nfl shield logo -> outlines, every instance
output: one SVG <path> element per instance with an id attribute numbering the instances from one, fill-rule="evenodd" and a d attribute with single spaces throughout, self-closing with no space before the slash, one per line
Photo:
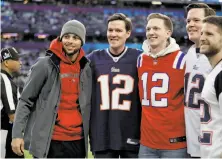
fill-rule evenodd
<path id="1" fill-rule="evenodd" d="M 158 62 L 157 59 L 154 59 L 153 62 L 154 65 L 157 65 Z"/>

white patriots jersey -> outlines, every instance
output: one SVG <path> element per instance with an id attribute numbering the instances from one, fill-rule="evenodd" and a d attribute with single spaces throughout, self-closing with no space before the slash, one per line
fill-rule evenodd
<path id="1" fill-rule="evenodd" d="M 202 100 L 201 95 L 201 94 L 206 76 L 208 75 L 212 68 L 206 56 L 202 54 L 196 52 L 196 49 L 193 45 L 189 50 L 186 56 L 186 62 L 185 83 L 185 111 L 184 109 L 185 117 L 186 130 L 187 144 L 187 150 L 189 154 L 193 157 L 200 157 L 200 144 L 198 138 L 200 134 L 200 104 Z"/>
<path id="2" fill-rule="evenodd" d="M 205 102 L 201 104 L 201 135 L 199 139 L 201 143 L 201 157 L 204 158 L 221 158 L 222 154 L 222 61 L 220 61 L 210 73 L 207 78 L 205 82 L 203 90 L 201 95 Z"/>
<path id="3" fill-rule="evenodd" d="M 196 48 L 193 44 L 188 51 L 186 55 L 186 68 L 185 72 L 188 73 L 186 72 L 191 72 L 193 68 L 193 65 L 196 63 L 197 59 L 197 57 Z"/>

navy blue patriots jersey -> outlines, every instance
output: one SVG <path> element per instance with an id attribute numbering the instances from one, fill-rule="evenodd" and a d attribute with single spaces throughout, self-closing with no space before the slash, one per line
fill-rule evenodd
<path id="1" fill-rule="evenodd" d="M 97 50 L 88 55 L 89 60 L 90 59 L 92 68 L 93 76 L 93 84 L 92 107 L 91 111 L 90 132 L 90 140 L 91 148 L 93 152 L 98 151 L 109 150 L 107 149 L 116 150 L 127 150 L 138 151 L 139 149 L 140 130 L 141 112 L 141 108 L 139 96 L 138 85 L 138 77 L 136 64 L 137 62 L 137 57 L 143 52 L 139 50 L 126 47 L 123 53 L 118 57 L 113 57 L 110 53 L 108 49 L 102 50 Z"/>

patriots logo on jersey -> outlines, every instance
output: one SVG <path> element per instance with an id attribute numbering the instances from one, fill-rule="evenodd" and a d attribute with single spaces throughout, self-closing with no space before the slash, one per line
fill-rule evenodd
<path id="1" fill-rule="evenodd" d="M 194 70 L 198 70 L 199 67 L 196 65 L 194 65 L 193 68 Z"/>
<path id="2" fill-rule="evenodd" d="M 120 72 L 120 69 L 118 68 L 112 67 L 111 70 L 111 72 Z"/>
<path id="3" fill-rule="evenodd" d="M 154 65 L 157 65 L 158 61 L 157 59 L 154 59 L 153 62 Z"/>

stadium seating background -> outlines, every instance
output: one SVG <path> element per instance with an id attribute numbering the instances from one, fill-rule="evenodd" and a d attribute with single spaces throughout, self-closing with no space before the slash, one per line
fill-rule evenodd
<path id="1" fill-rule="evenodd" d="M 12 0 L 3 0 L 1 3 L 1 47 L 8 47 L 13 46 L 17 48 L 21 53 L 26 55 L 22 59 L 23 64 L 22 71 L 22 75 L 17 78 L 16 82 L 22 87 L 29 69 L 39 56 L 44 56 L 46 50 L 49 46 L 51 40 L 59 36 L 62 26 L 67 21 L 73 19 L 79 20 L 86 26 L 87 32 L 86 44 L 83 47 L 87 55 L 93 50 L 107 48 L 108 46 L 106 37 L 107 19 L 111 14 L 119 12 L 125 14 L 131 18 L 133 23 L 133 31 L 131 36 L 127 41 L 127 46 L 141 49 L 142 43 L 146 38 L 145 33 L 146 19 L 149 14 L 157 12 L 167 15 L 172 19 L 174 26 L 173 36 L 181 46 L 182 51 L 186 52 L 189 47 L 192 43 L 189 42 L 186 32 L 185 25 L 185 11 L 184 9 L 187 4 L 191 3 L 190 0 L 182 0 L 172 3 L 172 0 L 160 0 L 163 5 L 154 5 L 147 0 L 147 3 L 139 3 L 140 0 L 136 1 L 118 0 L 105 1 L 99 0 L 42 0 L 42 2 L 35 3 L 34 0 L 23 0 L 19 3 Z M 219 0 L 204 0 L 208 3 L 216 10 L 218 15 L 222 15 L 222 11 L 221 7 L 222 5 Z M 71 2 L 74 4 L 67 4 Z"/>

